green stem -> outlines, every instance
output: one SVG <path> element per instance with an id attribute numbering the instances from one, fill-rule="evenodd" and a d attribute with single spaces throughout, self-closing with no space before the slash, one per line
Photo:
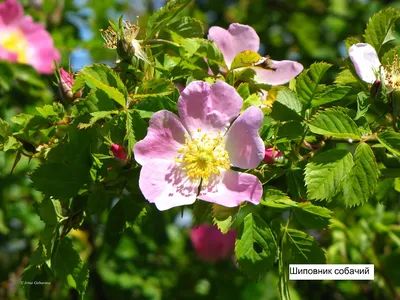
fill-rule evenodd
<path id="1" fill-rule="evenodd" d="M 180 45 L 174 42 L 162 39 L 155 39 L 153 40 L 145 40 L 147 41 L 142 40 L 138 40 L 138 41 L 140 44 L 151 45 L 163 44 L 170 45 L 177 47 L 180 47 Z"/>

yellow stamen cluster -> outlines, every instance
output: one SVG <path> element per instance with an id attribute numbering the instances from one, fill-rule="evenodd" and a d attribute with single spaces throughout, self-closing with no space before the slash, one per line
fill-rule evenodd
<path id="1" fill-rule="evenodd" d="M 0 37 L 0 45 L 1 45 L 7 50 L 16 53 L 18 57 L 17 59 L 19 63 L 26 63 L 27 61 L 27 55 L 26 55 L 28 47 L 28 44 L 21 31 L 17 30 L 11 32 Z"/>
<path id="2" fill-rule="evenodd" d="M 182 168 L 193 183 L 202 180 L 202 185 L 207 185 L 212 177 L 220 174 L 221 169 L 229 169 L 230 163 L 228 152 L 224 149 L 224 139 L 219 133 L 216 137 L 206 133 L 202 134 L 199 128 L 195 138 L 193 138 L 186 136 L 184 147 L 177 151 L 181 154 L 174 160 L 177 162 L 182 164 Z"/>
<path id="3" fill-rule="evenodd" d="M 385 82 L 388 87 L 392 89 L 396 89 L 396 90 L 400 89 L 400 58 L 397 53 L 394 53 L 394 55 L 392 63 L 388 62 L 385 66 L 384 64 L 385 76 Z"/>

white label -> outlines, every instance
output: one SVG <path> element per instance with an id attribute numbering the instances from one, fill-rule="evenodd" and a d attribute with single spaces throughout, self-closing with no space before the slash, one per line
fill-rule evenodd
<path id="1" fill-rule="evenodd" d="M 374 280 L 374 264 L 289 264 L 289 280 Z"/>

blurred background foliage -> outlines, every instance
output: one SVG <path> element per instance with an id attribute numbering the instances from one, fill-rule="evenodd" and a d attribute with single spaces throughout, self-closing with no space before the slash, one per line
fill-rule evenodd
<path id="1" fill-rule="evenodd" d="M 91 274 L 86 298 L 94 299 L 279 299 L 277 287 L 278 277 L 274 271 L 257 281 L 251 280 L 238 270 L 234 258 L 216 263 L 206 263 L 198 259 L 189 238 L 192 222 L 189 210 L 175 209 L 162 213 L 151 208 L 138 225 L 127 228 L 122 236 L 106 232 L 107 214 L 87 221 L 80 230 L 71 232 L 70 236 L 82 259 L 87 260 Z M 209 27 L 216 25 L 225 28 L 234 22 L 250 25 L 257 31 L 262 43 L 260 53 L 277 60 L 290 59 L 299 61 L 307 68 L 313 61 L 327 61 L 335 64 L 334 72 L 338 73 L 342 58 L 347 56 L 344 40 L 350 36 L 361 36 L 368 20 L 371 15 L 386 6 L 400 7 L 399 1 L 340 0 L 196 0 L 181 13 L 201 20 L 207 33 Z M 400 288 L 400 232 L 399 218 L 400 182 L 398 178 L 383 180 L 374 199 L 364 206 L 344 211 L 336 210 L 330 229 L 311 232 L 327 252 L 327 263 L 373 263 L 385 275 L 374 282 L 341 281 L 291 282 L 291 299 L 390 299 L 392 293 Z M 30 14 L 37 20 L 45 23 L 62 55 L 62 66 L 67 67 L 70 63 L 74 72 L 93 62 L 114 63 L 116 52 L 104 49 L 99 29 L 108 27 L 108 20 L 115 20 L 122 14 L 133 22 L 145 23 L 150 13 L 163 5 L 165 1 L 125 0 L 22 0 L 26 14 Z M 0 152 L 0 299 L 25 299 L 24 291 L 19 283 L 21 275 L 44 227 L 34 204 L 41 195 L 30 188 L 27 173 L 35 168 L 36 162 L 23 157 L 11 174 L 16 155 Z M 0 117 L 6 120 L 23 110 L 28 112 L 36 106 L 52 102 L 54 97 L 61 98 L 58 89 L 53 83 L 56 77 L 40 75 L 29 66 L 0 62 Z M 31 291 L 35 299 L 74 299 L 78 296 L 59 281 Z M 26 144 L 26 151 L 33 151 Z M 43 279 L 47 275 L 43 269 Z"/>

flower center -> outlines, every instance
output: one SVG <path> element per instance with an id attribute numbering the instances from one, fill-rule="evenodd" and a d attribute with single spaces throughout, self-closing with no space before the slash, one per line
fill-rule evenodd
<path id="1" fill-rule="evenodd" d="M 385 75 L 385 82 L 388 87 L 392 89 L 400 89 L 400 59 L 397 53 L 395 53 L 394 56 L 392 63 L 384 65 Z"/>
<path id="2" fill-rule="evenodd" d="M 16 53 L 18 57 L 17 60 L 21 63 L 26 63 L 27 61 L 27 57 L 26 52 L 28 44 L 24 36 L 20 30 L 16 30 L 10 33 L 7 33 L 0 37 L 0 44 L 8 51 Z"/>
<path id="3" fill-rule="evenodd" d="M 219 134 L 213 137 L 206 133 L 202 134 L 200 128 L 197 131 L 198 134 L 196 138 L 191 138 L 186 135 L 185 145 L 177 151 L 182 154 L 175 158 L 175 161 L 182 164 L 182 168 L 193 183 L 202 179 L 202 183 L 207 186 L 212 176 L 219 176 L 221 169 L 230 169 L 230 162 L 228 153 L 225 149 L 224 144 L 224 138 Z"/>

